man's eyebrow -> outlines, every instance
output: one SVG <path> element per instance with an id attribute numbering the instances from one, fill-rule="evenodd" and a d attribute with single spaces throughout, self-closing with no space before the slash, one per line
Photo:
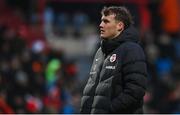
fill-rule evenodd
<path id="1" fill-rule="evenodd" d="M 109 22 L 109 20 L 102 18 L 101 21 L 108 22 Z"/>

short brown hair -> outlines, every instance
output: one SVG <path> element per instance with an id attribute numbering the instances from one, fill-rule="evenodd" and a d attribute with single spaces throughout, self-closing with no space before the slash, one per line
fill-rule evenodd
<path id="1" fill-rule="evenodd" d="M 124 24 L 125 25 L 125 29 L 129 27 L 133 22 L 132 17 L 129 11 L 126 7 L 120 6 L 111 6 L 109 7 L 104 7 L 101 12 L 101 14 L 107 16 L 113 14 L 115 14 L 115 19 L 118 21 L 122 21 Z"/>

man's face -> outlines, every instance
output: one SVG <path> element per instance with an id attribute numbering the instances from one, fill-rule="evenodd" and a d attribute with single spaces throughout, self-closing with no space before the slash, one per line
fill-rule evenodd
<path id="1" fill-rule="evenodd" d="M 119 22 L 115 20 L 115 15 L 113 14 L 110 15 L 106 16 L 102 15 L 104 16 L 102 16 L 100 26 L 99 24 L 100 30 L 100 37 L 104 39 L 112 39 L 118 35 L 119 35 L 120 31 L 118 31 L 122 29 Z"/>

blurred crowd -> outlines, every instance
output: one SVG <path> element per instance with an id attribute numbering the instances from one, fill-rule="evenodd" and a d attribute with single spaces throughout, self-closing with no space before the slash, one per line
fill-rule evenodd
<path id="1" fill-rule="evenodd" d="M 1 0 L 0 3 L 0 113 L 79 113 L 80 99 L 85 84 L 88 78 L 88 74 L 95 51 L 99 45 L 98 30 L 98 25 L 100 21 L 100 11 L 103 6 L 122 4 L 128 7 L 132 13 L 135 20 L 135 25 L 139 30 L 142 47 L 143 47 L 147 57 L 148 69 L 148 86 L 146 94 L 144 97 L 145 103 L 144 107 L 145 113 L 180 113 L 180 37 L 180 2 L 177 0 L 160 0 L 156 1 L 144 0 L 140 0 L 123 3 L 123 1 L 116 3 L 82 3 L 78 3 L 73 5 L 69 3 L 52 0 L 37 0 L 39 1 L 27 0 Z M 88 49 L 90 50 L 85 50 L 87 54 L 69 57 L 63 48 L 53 48 L 53 45 L 49 45 L 48 39 L 54 39 L 54 43 L 62 42 L 61 39 L 65 40 L 70 38 L 74 40 L 82 41 L 87 44 L 80 49 Z M 72 46 L 72 50 L 78 47 L 79 46 Z M 51 34 L 57 37 L 52 38 Z M 96 6 L 92 10 L 91 6 Z"/>
<path id="2" fill-rule="evenodd" d="M 0 107 L 2 113 L 63 113 L 67 111 L 77 112 L 73 108 L 79 105 L 79 96 L 80 96 L 76 87 L 78 88 L 75 80 L 77 71 L 73 61 L 63 59 L 63 55 L 61 51 L 54 51 L 50 49 L 43 49 L 39 47 L 43 47 L 43 42 L 38 41 L 33 45 L 32 49 L 27 48 L 25 42 L 14 31 L 4 27 L 2 27 L 0 32 L 1 42 L 1 53 L 0 60 L 1 66 L 0 64 L 1 69 L 0 80 Z M 70 110 L 65 109 L 69 107 Z"/>

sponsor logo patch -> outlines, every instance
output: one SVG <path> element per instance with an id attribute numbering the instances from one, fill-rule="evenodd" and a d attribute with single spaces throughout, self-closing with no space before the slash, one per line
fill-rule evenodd
<path id="1" fill-rule="evenodd" d="M 107 66 L 104 68 L 109 69 L 115 69 L 115 66 Z"/>
<path id="2" fill-rule="evenodd" d="M 116 61 L 116 54 L 112 54 L 112 56 L 110 58 L 110 62 L 112 62 Z"/>

